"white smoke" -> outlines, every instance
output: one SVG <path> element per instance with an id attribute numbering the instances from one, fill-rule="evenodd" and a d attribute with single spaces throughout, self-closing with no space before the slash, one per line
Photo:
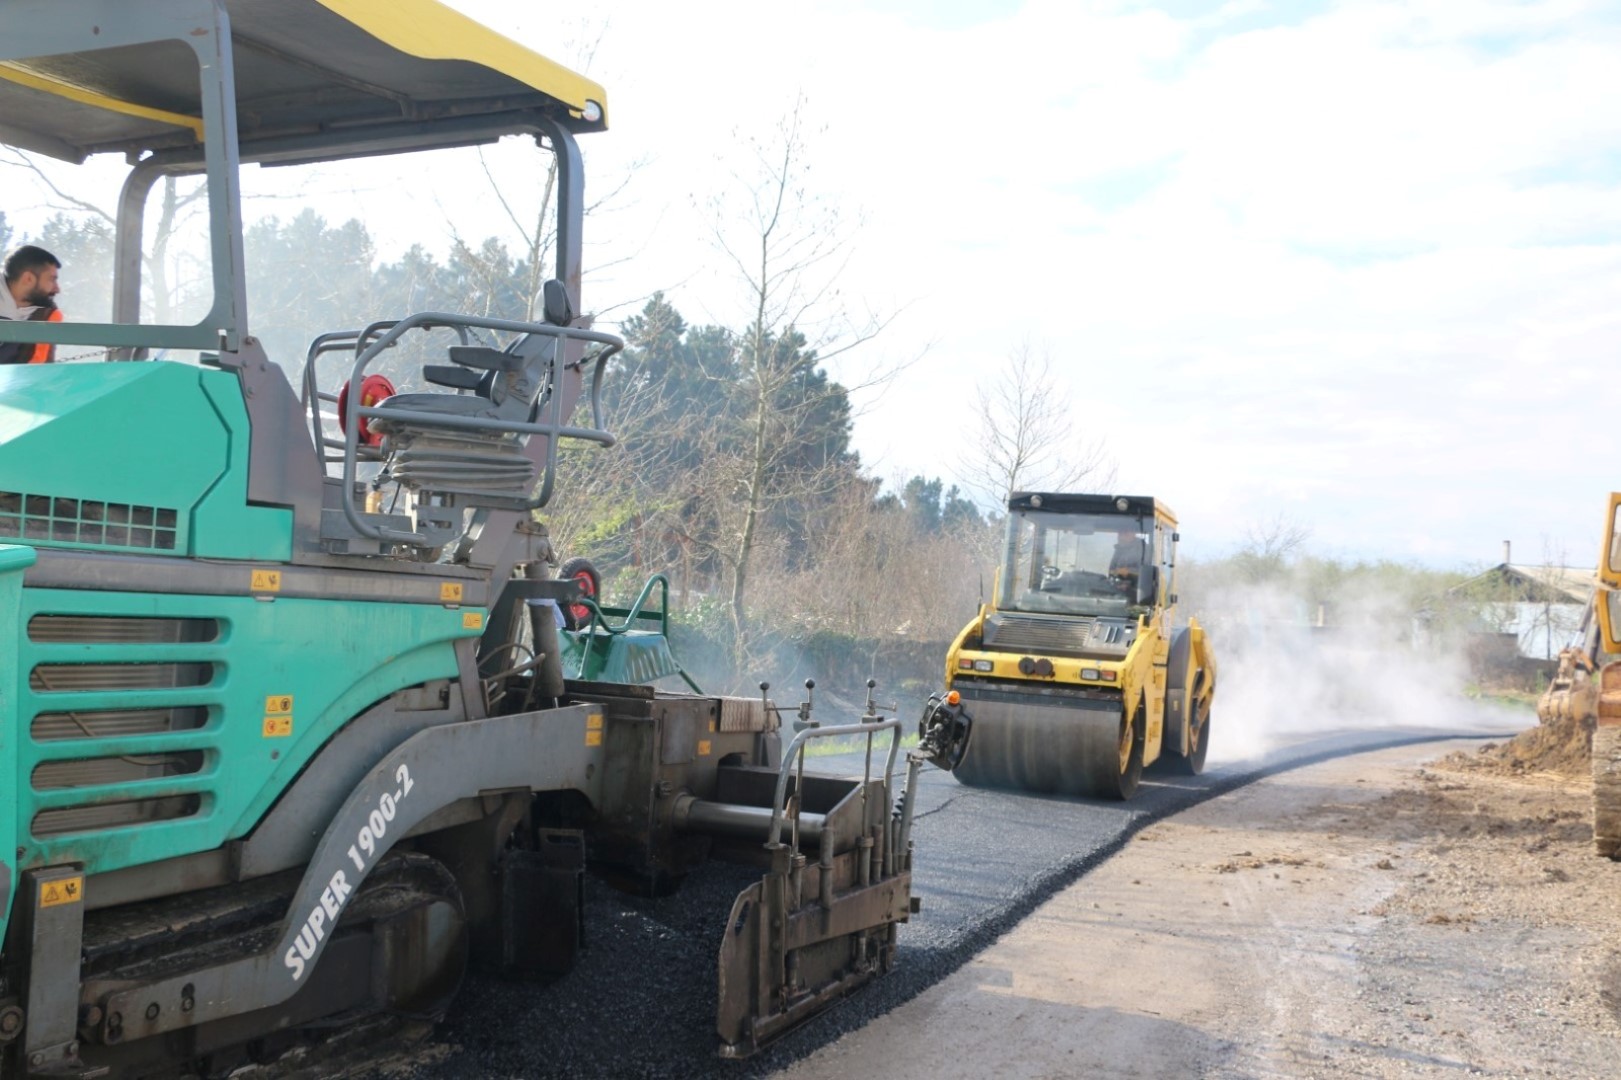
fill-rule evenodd
<path id="1" fill-rule="evenodd" d="M 1297 579 L 1264 584 L 1220 586 L 1201 599 L 1200 623 L 1207 626 L 1219 666 L 1209 756 L 1211 763 L 1259 758 L 1286 745 L 1341 732 L 1483 733 L 1515 730 L 1536 722 L 1530 713 L 1465 697 L 1468 674 L 1460 643 L 1427 640 L 1406 601 L 1371 589 L 1341 596 L 1330 606 L 1320 607 Z"/>

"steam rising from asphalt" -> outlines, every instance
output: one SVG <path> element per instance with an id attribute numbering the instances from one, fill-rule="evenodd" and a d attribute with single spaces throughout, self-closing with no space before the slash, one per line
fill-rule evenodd
<path id="1" fill-rule="evenodd" d="M 1213 763 L 1260 758 L 1283 744 L 1333 732 L 1377 730 L 1471 734 L 1517 730 L 1536 721 L 1530 713 L 1464 697 L 1468 671 L 1460 641 L 1430 640 L 1405 605 L 1393 597 L 1368 593 L 1340 602 L 1323 614 L 1300 587 L 1287 583 L 1219 588 L 1201 601 L 1200 622 L 1209 629 L 1219 668 L 1208 761 Z"/>

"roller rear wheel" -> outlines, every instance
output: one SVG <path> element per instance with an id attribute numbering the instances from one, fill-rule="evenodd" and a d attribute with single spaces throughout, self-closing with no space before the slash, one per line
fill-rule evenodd
<path id="1" fill-rule="evenodd" d="M 1189 739 L 1192 745 L 1190 752 L 1185 755 L 1171 755 L 1172 771 L 1185 775 L 1198 776 L 1204 771 L 1210 731 L 1210 704 L 1196 705 L 1195 722 L 1189 726 Z"/>

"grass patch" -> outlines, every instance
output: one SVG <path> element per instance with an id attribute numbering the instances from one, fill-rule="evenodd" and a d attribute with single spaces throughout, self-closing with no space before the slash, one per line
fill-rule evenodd
<path id="1" fill-rule="evenodd" d="M 1503 705 L 1513 708 L 1534 711 L 1541 696 L 1540 692 L 1510 689 L 1488 689 L 1475 685 L 1465 688 L 1464 695 L 1467 699 Z"/>

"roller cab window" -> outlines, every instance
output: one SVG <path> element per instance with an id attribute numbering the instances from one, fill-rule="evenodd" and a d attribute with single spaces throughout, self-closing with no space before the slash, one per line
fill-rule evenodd
<path id="1" fill-rule="evenodd" d="M 1069 614 L 1125 614 L 1136 605 L 1138 579 L 1155 565 L 1154 523 L 1140 515 L 1052 513 L 1040 511 L 1015 511 L 1004 568 L 1005 588 L 1002 605 L 1007 610 Z"/>

